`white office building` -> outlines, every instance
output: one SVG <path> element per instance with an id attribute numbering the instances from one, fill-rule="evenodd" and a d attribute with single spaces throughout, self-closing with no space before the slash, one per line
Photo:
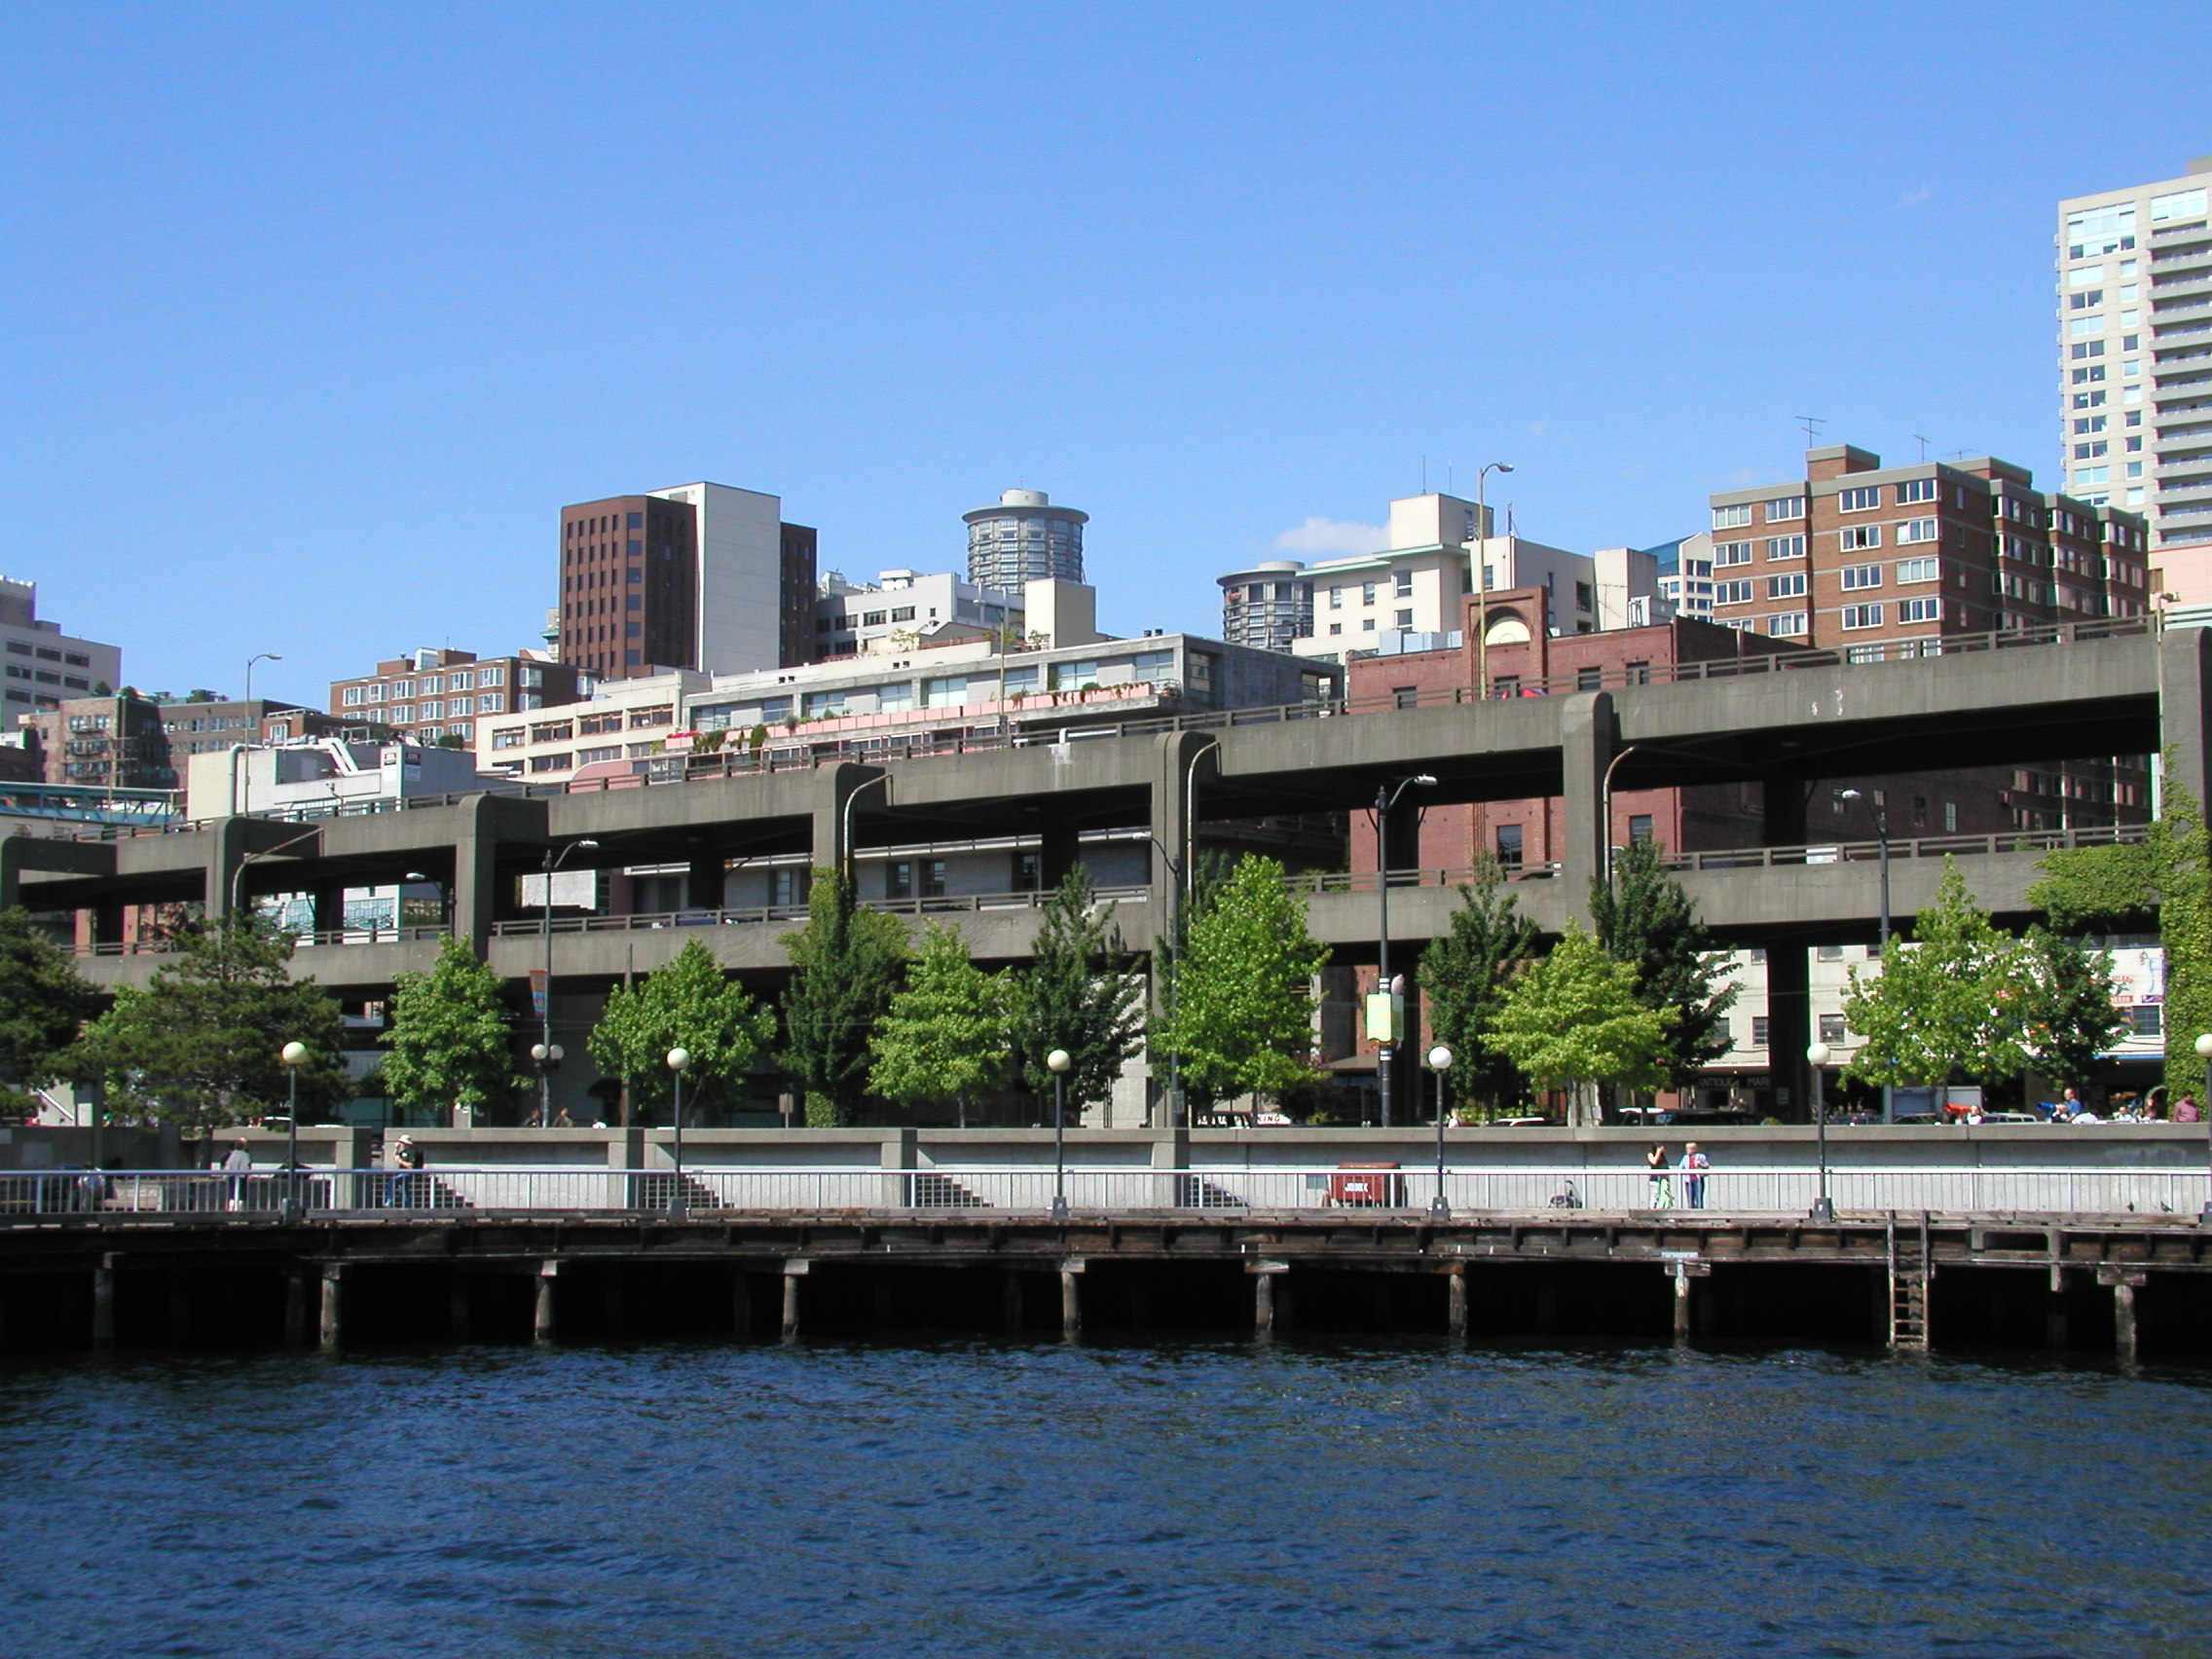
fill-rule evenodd
<path id="1" fill-rule="evenodd" d="M 2186 605 L 2212 603 L 2212 155 L 2192 160 L 2184 176 L 2064 200 L 2058 206 L 2057 322 L 2066 493 L 2086 503 L 2139 510 L 2150 519 L 2155 586 Z"/>
<path id="2" fill-rule="evenodd" d="M 647 492 L 649 496 L 690 505 L 696 510 L 696 602 L 691 610 L 692 663 L 705 672 L 731 672 L 782 661 L 784 648 L 785 541 L 780 497 L 706 482 Z"/>
<path id="3" fill-rule="evenodd" d="M 1356 655 L 1438 648 L 1461 630 L 1463 600 L 1476 591 L 1475 571 L 1480 569 L 1486 593 L 1541 587 L 1547 593 L 1547 626 L 1553 634 L 1586 633 L 1663 620 L 1654 610 L 1660 560 L 1654 553 L 1619 547 L 1583 555 L 1511 535 L 1496 535 L 1490 509 L 1453 496 L 1432 493 L 1390 502 L 1384 550 L 1308 564 L 1292 559 L 1270 560 L 1222 575 L 1224 640 L 1251 647 L 1338 662 Z"/>

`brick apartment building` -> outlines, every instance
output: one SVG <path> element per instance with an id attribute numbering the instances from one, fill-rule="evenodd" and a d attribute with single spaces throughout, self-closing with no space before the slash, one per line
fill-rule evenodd
<path id="1" fill-rule="evenodd" d="M 42 759 L 43 782 L 70 787 L 177 790 L 190 756 L 244 745 L 278 743 L 335 734 L 342 722 L 321 712 L 275 699 L 226 699 L 207 692 L 143 695 L 128 687 L 113 695 L 71 699 L 20 719 Z"/>
<path id="2" fill-rule="evenodd" d="M 335 720 L 349 729 L 367 727 L 426 748 L 451 737 L 466 748 L 474 742 L 476 717 L 567 705 L 588 694 L 590 682 L 574 663 L 553 662 L 527 654 L 482 658 L 463 650 L 424 648 L 378 664 L 374 674 L 332 682 L 330 700 Z"/>

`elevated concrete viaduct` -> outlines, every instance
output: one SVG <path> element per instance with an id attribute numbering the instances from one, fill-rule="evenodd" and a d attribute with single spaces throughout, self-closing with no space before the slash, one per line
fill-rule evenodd
<path id="1" fill-rule="evenodd" d="M 161 959 L 121 944 L 122 906 L 189 899 L 221 911 L 233 893 L 310 892 L 322 897 L 416 874 L 442 884 L 452 924 L 515 979 L 541 961 L 534 924 L 516 910 L 516 879 L 564 847 L 569 866 L 686 866 L 691 913 L 652 925 L 607 917 L 561 936 L 562 979 L 587 985 L 648 970 L 696 938 L 741 975 L 780 975 L 793 913 L 725 909 L 721 876 L 727 861 L 779 853 L 828 864 L 862 849 L 1012 833 L 1038 837 L 1044 882 L 1054 883 L 1088 830 L 1143 830 L 1152 848 L 1150 891 L 1122 899 L 1124 937 L 1140 951 L 1172 925 L 1190 851 L 1211 822 L 1364 810 L 1390 780 L 1426 772 L 1435 802 L 1560 796 L 1569 834 L 1562 867 L 1514 886 L 1527 911 L 1549 932 L 1585 912 L 1590 882 L 1602 869 L 1604 774 L 1623 790 L 1741 781 L 1767 791 L 1769 841 L 1802 848 L 1807 793 L 1821 778 L 2165 751 L 2173 779 L 2204 798 L 2212 633 L 2179 630 L 1877 663 L 1758 658 L 1758 672 L 1512 699 L 1352 715 L 1326 706 L 1149 722 L 1051 746 L 972 748 L 957 754 L 715 778 L 664 786 L 476 796 L 386 813 L 297 823 L 232 817 L 179 831 L 80 841 L 0 840 L 0 903 L 93 910 L 103 947 L 83 966 L 101 984 L 140 983 Z M 1878 900 L 1872 862 L 1824 862 L 1818 850 L 1682 875 L 1714 931 L 1730 942 L 1775 946 L 1871 938 Z M 300 950 L 296 970 L 336 988 L 377 988 L 434 955 L 433 937 L 350 943 L 331 912 L 329 940 Z M 1027 954 L 1036 912 L 1012 894 L 1002 903 L 915 905 L 965 930 L 979 960 L 1015 961 Z M 1964 865 L 1978 899 L 2004 916 L 2022 916 L 2044 849 L 2024 835 L 2016 852 L 1991 842 Z M 1314 891 L 1310 925 L 1345 962 L 1374 961 L 1377 906 L 1370 877 L 1363 891 Z M 1456 897 L 1434 873 L 1402 872 L 1391 904 L 1393 940 L 1410 946 L 1444 930 Z M 1901 846 L 1893 869 L 1893 911 L 1900 927 L 1932 897 L 1943 866 L 1928 844 Z M 1774 982 L 1774 1052 L 1802 1051 L 1787 970 Z"/>

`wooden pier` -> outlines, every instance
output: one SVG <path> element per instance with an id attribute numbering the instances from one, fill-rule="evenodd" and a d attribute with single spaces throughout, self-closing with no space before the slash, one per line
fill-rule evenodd
<path id="1" fill-rule="evenodd" d="M 2049 1346 L 2182 1354 L 2212 1349 L 2212 1231 L 2178 1216 L 1848 1214 L 1829 1224 L 1693 1212 L 1431 1216 L 1415 1211 L 1292 1213 L 1048 1215 L 874 1212 L 373 1216 L 319 1219 L 64 1216 L 0 1227 L 0 1345 L 12 1349 L 160 1345 L 459 1340 L 551 1341 L 682 1335 L 794 1340 L 880 1332 L 1105 1331 L 1429 1333 L 1456 1340 L 1520 1335 L 1885 1343 L 1901 1351 L 1943 1346 Z"/>

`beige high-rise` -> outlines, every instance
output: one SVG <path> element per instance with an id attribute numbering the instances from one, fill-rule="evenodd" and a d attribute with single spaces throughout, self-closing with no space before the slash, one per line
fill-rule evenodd
<path id="1" fill-rule="evenodd" d="M 2141 512 L 2149 521 L 2157 587 L 2187 605 L 2212 604 L 2212 155 L 2190 161 L 2185 176 L 2064 200 L 2058 209 L 2056 278 L 2065 493 L 2082 501 Z"/>

